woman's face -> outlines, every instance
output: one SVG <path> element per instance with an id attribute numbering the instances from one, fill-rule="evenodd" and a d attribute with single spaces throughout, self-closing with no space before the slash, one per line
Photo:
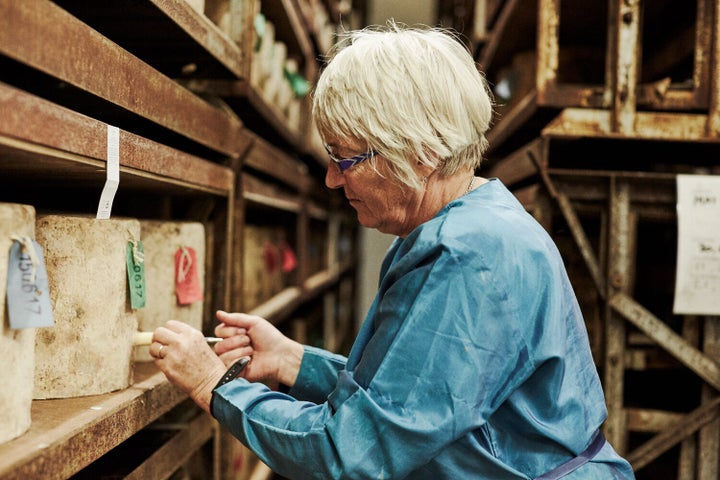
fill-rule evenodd
<path id="1" fill-rule="evenodd" d="M 396 180 L 387 167 L 386 159 L 380 153 L 373 159 L 359 163 L 342 172 L 333 161 L 329 163 L 325 179 L 326 186 L 333 189 L 343 188 L 345 196 L 357 213 L 359 223 L 364 227 L 376 229 L 381 232 L 404 237 L 419 224 L 419 207 L 422 194 Z M 352 141 L 336 141 L 329 143 L 334 156 L 338 158 L 349 158 L 364 152 L 365 148 Z M 377 165 L 377 172 L 371 165 L 372 160 Z"/>

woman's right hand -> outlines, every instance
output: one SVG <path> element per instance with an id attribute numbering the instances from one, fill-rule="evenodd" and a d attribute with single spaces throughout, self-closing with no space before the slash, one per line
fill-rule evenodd
<path id="1" fill-rule="evenodd" d="M 250 381 L 260 381 L 274 388 L 278 382 L 292 388 L 297 377 L 304 352 L 303 345 L 285 336 L 273 325 L 262 317 L 241 313 L 230 313 L 222 311 L 217 311 L 216 316 L 221 323 L 215 329 L 215 335 L 225 339 L 215 345 L 215 351 L 228 367 L 240 358 L 247 356 L 251 357 L 251 361 L 243 371 L 241 376 Z"/>

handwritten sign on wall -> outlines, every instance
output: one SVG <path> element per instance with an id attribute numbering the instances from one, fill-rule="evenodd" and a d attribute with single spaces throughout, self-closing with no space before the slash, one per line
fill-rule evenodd
<path id="1" fill-rule="evenodd" d="M 680 314 L 720 315 L 720 176 L 694 175 L 677 175 L 678 250 L 674 304 L 673 313 Z"/>

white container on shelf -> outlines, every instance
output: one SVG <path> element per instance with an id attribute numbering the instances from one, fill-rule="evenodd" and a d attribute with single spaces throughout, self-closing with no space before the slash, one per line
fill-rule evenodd
<path id="1" fill-rule="evenodd" d="M 198 329 L 202 329 L 203 321 L 204 301 L 200 300 L 187 304 L 182 304 L 178 301 L 176 289 L 177 275 L 175 264 L 175 256 L 181 248 L 193 248 L 195 255 L 195 269 L 201 289 L 204 291 L 205 279 L 205 230 L 203 224 L 198 222 L 185 222 L 141 220 L 142 241 L 144 246 L 144 260 L 146 284 L 146 306 L 136 310 L 140 331 L 153 331 L 171 319 L 182 321 Z M 136 346 L 133 357 L 135 361 L 152 361 L 148 346 Z M 182 267 L 189 266 L 184 259 Z"/>
<path id="2" fill-rule="evenodd" d="M 12 236 L 16 235 L 34 238 L 35 224 L 35 209 L 28 205 L 0 203 L 0 317 L 2 321 L 0 328 L 0 351 L 2 355 L 3 367 L 0 371 L 0 432 L 0 444 L 24 434 L 31 426 L 31 407 L 33 395 L 33 379 L 35 360 L 34 348 L 37 328 L 11 329 L 6 308 L 6 290 L 10 248 L 13 243 Z"/>
<path id="3" fill-rule="evenodd" d="M 102 220 L 86 217 L 55 215 L 39 216 L 36 222 L 36 239 L 44 250 L 55 325 L 50 328 L 39 329 L 37 334 L 34 399 L 74 397 L 106 393 L 127 388 L 132 382 L 132 345 L 138 322 L 129 304 L 126 253 L 128 241 L 140 239 L 140 223 L 133 219 L 110 219 Z"/>

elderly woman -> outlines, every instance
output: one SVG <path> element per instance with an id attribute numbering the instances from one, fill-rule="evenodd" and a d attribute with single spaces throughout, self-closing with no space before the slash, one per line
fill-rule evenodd
<path id="1" fill-rule="evenodd" d="M 468 52 L 454 36 L 438 29 L 413 29 L 392 25 L 349 33 L 324 68 L 313 96 L 313 114 L 331 160 L 325 179 L 328 188 L 342 188 L 361 225 L 397 236 L 382 264 L 378 293 L 347 358 L 292 341 L 262 318 L 239 313 L 218 312 L 217 335 L 226 338 L 211 351 L 198 331 L 174 321 L 156 330 L 151 350 L 160 369 L 276 472 L 291 479 L 557 479 L 607 480 L 635 478 L 629 464 L 606 442 L 599 429 L 608 415 L 581 313 L 558 252 L 551 239 L 499 180 L 475 176 L 487 144 L 485 134 L 492 119 L 492 104 L 486 83 Z M 238 377 L 238 362 L 251 361 Z"/>

